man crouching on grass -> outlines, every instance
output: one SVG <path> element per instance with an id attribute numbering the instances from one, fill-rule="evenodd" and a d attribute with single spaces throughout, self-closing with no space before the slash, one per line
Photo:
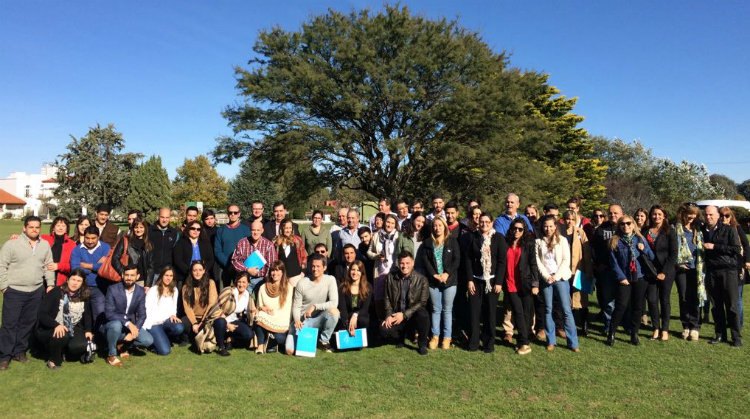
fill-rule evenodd
<path id="1" fill-rule="evenodd" d="M 105 331 L 108 347 L 108 353 L 107 362 L 111 365 L 118 367 L 123 365 L 117 355 L 120 348 L 120 358 L 129 358 L 128 349 L 133 345 L 148 348 L 153 344 L 153 337 L 142 327 L 146 319 L 145 292 L 143 288 L 135 283 L 139 277 L 137 266 L 129 263 L 124 269 L 121 282 L 111 286 L 107 290 L 105 311 L 107 320 Z M 121 341 L 123 345 L 118 345 Z"/>

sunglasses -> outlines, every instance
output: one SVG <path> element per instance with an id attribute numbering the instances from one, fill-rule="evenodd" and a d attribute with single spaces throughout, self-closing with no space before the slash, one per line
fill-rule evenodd
<path id="1" fill-rule="evenodd" d="M 201 231 L 201 228 L 199 227 L 192 227 L 191 226 L 190 231 Z"/>
<path id="2" fill-rule="evenodd" d="M 229 211 L 228 214 L 231 215 L 237 215 L 241 213 L 238 211 Z"/>
<path id="3" fill-rule="evenodd" d="M 516 227 L 515 227 L 511 229 L 514 232 L 524 232 L 525 230 L 524 228 Z"/>
<path id="4" fill-rule="evenodd" d="M 324 250 L 319 250 L 315 252 L 318 254 L 320 254 L 325 255 L 326 251 Z"/>
<path id="5" fill-rule="evenodd" d="M 632 222 L 628 221 L 624 222 L 623 222 L 619 225 L 624 226 L 631 226 L 632 224 Z"/>
<path id="6" fill-rule="evenodd" d="M 595 218 L 604 218 L 606 217 L 602 214 L 596 214 L 592 217 Z"/>
<path id="7" fill-rule="evenodd" d="M 721 216 L 722 218 L 727 219 L 731 219 L 731 214 L 725 214 Z"/>

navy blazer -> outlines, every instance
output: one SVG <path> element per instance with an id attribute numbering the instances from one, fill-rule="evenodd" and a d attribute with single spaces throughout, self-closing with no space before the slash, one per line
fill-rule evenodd
<path id="1" fill-rule="evenodd" d="M 146 294 L 143 288 L 136 284 L 130 306 L 128 307 L 126 313 L 127 301 L 125 288 L 123 283 L 119 282 L 109 287 L 106 294 L 105 313 L 107 321 L 120 321 L 124 327 L 127 322 L 133 322 L 140 331 L 146 319 L 146 311 L 145 300 Z"/>

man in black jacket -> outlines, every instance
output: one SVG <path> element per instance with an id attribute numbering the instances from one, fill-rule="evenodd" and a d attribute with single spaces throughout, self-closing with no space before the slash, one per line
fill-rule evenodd
<path id="1" fill-rule="evenodd" d="M 151 283 L 155 284 L 159 274 L 164 266 L 172 264 L 173 250 L 181 232 L 169 225 L 171 218 L 171 210 L 168 208 L 161 208 L 158 215 L 157 223 L 153 224 L 149 229 L 148 236 L 153 248 L 152 252 L 153 258 L 154 277 Z"/>
<path id="2" fill-rule="evenodd" d="M 385 303 L 385 319 L 381 325 L 381 333 L 385 339 L 396 339 L 396 348 L 402 347 L 408 328 L 416 328 L 418 335 L 418 351 L 422 356 L 427 354 L 427 345 L 430 322 L 429 315 L 425 308 L 429 295 L 429 287 L 426 277 L 413 270 L 414 266 L 414 257 L 409 251 L 403 251 L 398 257 L 399 271 L 390 273 L 386 279 L 384 305 Z"/>
<path id="3" fill-rule="evenodd" d="M 739 348 L 742 344 L 741 340 L 738 303 L 738 259 L 741 254 L 741 246 L 737 230 L 733 227 L 719 222 L 719 213 L 717 207 L 709 206 L 705 208 L 706 222 L 703 233 L 704 237 L 706 280 L 709 295 L 713 309 L 713 314 L 715 325 L 715 336 L 709 343 L 714 344 L 726 341 L 726 327 L 728 321 L 732 336 L 734 346 Z"/>
<path id="4" fill-rule="evenodd" d="M 614 308 L 615 297 L 617 286 L 610 267 L 610 256 L 609 241 L 616 231 L 617 222 L 624 213 L 620 205 L 610 205 L 608 212 L 608 220 L 604 223 L 596 230 L 592 241 L 592 245 L 594 260 L 594 267 L 597 286 L 597 299 L 600 303 L 601 310 L 604 317 L 604 336 L 608 334 L 612 315 Z"/>
<path id="5" fill-rule="evenodd" d="M 287 212 L 283 202 L 278 202 L 273 205 L 274 218 L 264 224 L 264 229 L 263 236 L 272 242 L 274 241 L 276 237 L 281 233 L 279 230 L 280 223 L 287 217 Z M 293 222 L 293 235 L 300 235 L 298 225 Z"/>

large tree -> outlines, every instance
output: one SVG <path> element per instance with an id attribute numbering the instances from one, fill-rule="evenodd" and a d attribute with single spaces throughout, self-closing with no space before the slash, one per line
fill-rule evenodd
<path id="1" fill-rule="evenodd" d="M 103 128 L 98 123 L 95 127 L 91 127 L 86 135 L 80 138 L 70 135 L 72 141 L 67 147 L 67 152 L 59 156 L 56 164 L 59 168 L 57 179 L 59 185 L 53 193 L 58 202 L 58 214 L 74 218 L 85 207 L 89 213 L 100 203 L 106 203 L 115 208 L 120 206 L 130 190 L 131 176 L 137 166 L 137 160 L 143 156 L 138 153 L 124 153 L 125 142 L 121 133 L 115 131 L 114 125 L 110 124 Z"/>
<path id="2" fill-rule="evenodd" d="M 228 203 L 239 205 L 243 214 L 250 214 L 251 206 L 252 202 L 258 200 L 264 203 L 265 211 L 264 215 L 270 217 L 272 213 L 272 207 L 273 203 L 281 199 L 281 194 L 278 186 L 274 179 L 269 177 L 268 164 L 262 159 L 252 153 L 246 160 L 241 163 L 239 172 L 229 185 L 228 198 Z"/>
<path id="3" fill-rule="evenodd" d="M 219 138 L 213 153 L 214 161 L 229 162 L 258 150 L 266 160 L 274 162 L 269 169 L 294 181 L 297 190 L 316 191 L 316 187 L 299 187 L 317 181 L 333 187 L 355 187 L 373 196 L 422 197 L 438 189 L 460 197 L 464 194 L 501 195 L 511 190 L 550 191 L 537 196 L 563 197 L 576 192 L 595 201 L 602 196 L 599 182 L 605 174 L 595 161 L 579 163 L 588 150 L 586 132 L 576 127 L 581 118 L 569 113 L 575 101 L 553 97 L 560 93 L 547 84 L 546 75 L 512 69 L 504 52 L 496 53 L 475 33 L 460 27 L 456 21 L 432 20 L 410 14 L 408 9 L 386 6 L 384 12 L 375 14 L 367 10 L 346 15 L 333 11 L 312 18 L 298 31 L 287 31 L 277 28 L 261 32 L 254 47 L 255 55 L 248 68 L 236 68 L 238 86 L 244 102 L 226 108 L 224 113 L 236 135 Z"/>
<path id="4" fill-rule="evenodd" d="M 205 155 L 199 155 L 193 160 L 186 158 L 183 165 L 177 168 L 177 175 L 174 179 L 172 193 L 173 201 L 177 204 L 183 204 L 189 201 L 202 201 L 205 208 L 220 208 L 226 206 L 227 198 L 228 184 L 224 178 L 220 176 L 209 160 Z"/>
<path id="5" fill-rule="evenodd" d="M 169 207 L 171 203 L 171 183 L 167 172 L 162 165 L 162 160 L 160 156 L 151 156 L 148 160 L 141 164 L 133 174 L 130 186 L 130 191 L 124 202 L 124 207 L 142 212 L 150 222 L 154 222 L 158 214 L 158 210 L 162 207 Z"/>
<path id="6" fill-rule="evenodd" d="M 722 190 L 722 194 L 724 198 L 729 199 L 734 199 L 738 192 L 737 187 L 738 185 L 730 178 L 724 175 L 720 174 L 712 174 L 709 178 L 712 185 Z"/>

